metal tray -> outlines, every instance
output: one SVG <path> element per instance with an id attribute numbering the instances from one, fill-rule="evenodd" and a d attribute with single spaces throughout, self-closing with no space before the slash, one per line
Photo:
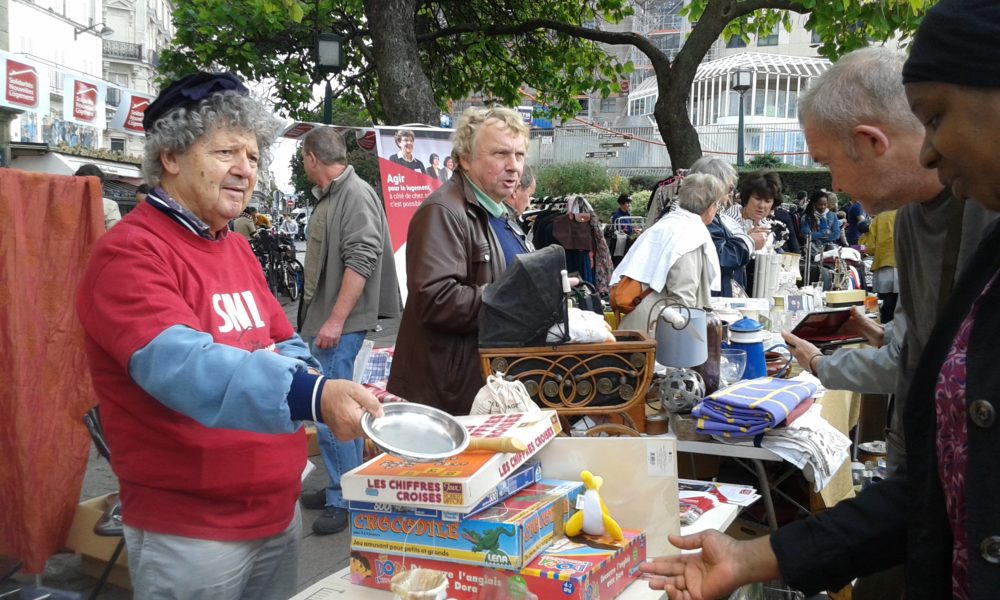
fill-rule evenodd
<path id="1" fill-rule="evenodd" d="M 421 404 L 400 402 L 383 405 L 384 417 L 376 418 L 367 412 L 362 419 L 362 427 L 366 435 L 384 452 L 405 459 L 423 462 L 430 462 L 450 457 L 460 453 L 469 445 L 470 437 L 466 428 L 449 414 L 438 409 Z"/>

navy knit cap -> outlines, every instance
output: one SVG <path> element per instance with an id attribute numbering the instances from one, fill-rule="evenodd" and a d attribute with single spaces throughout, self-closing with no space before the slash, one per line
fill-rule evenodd
<path id="1" fill-rule="evenodd" d="M 248 95 L 249 91 L 237 77 L 228 72 L 220 73 L 197 72 L 175 81 L 161 91 L 159 95 L 145 110 L 143 120 L 143 127 L 145 131 L 150 132 L 157 121 L 177 108 L 187 107 L 197 103 L 213 94 L 229 91 L 234 91 L 241 95 Z"/>
<path id="2" fill-rule="evenodd" d="M 903 67 L 903 83 L 936 82 L 975 87 L 1000 87 L 1000 61 L 997 54 L 997 42 L 1000 38 L 1000 3 L 995 0 L 942 0 L 927 12 L 917 32 L 909 57 Z"/>

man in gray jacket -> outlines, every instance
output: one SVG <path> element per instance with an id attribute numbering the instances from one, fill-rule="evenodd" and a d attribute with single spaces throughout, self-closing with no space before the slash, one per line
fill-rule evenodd
<path id="1" fill-rule="evenodd" d="M 352 380 L 354 362 L 368 331 L 376 328 L 379 317 L 393 318 L 399 315 L 399 295 L 392 247 L 385 215 L 376 192 L 348 164 L 345 144 L 340 134 L 331 127 L 316 128 L 305 136 L 301 151 L 304 168 L 318 202 L 308 225 L 301 335 L 310 343 L 312 354 L 322 365 L 324 376 Z M 336 533 L 348 526 L 348 511 L 340 489 L 340 475 L 361 464 L 363 443 L 361 438 L 346 442 L 337 441 L 326 426 L 317 423 L 317 439 L 330 480 L 329 488 L 302 495 L 305 508 L 325 508 L 324 515 L 314 522 L 313 531 L 320 535 Z"/>
<path id="2" fill-rule="evenodd" d="M 897 395 L 887 438 L 891 470 L 901 469 L 904 460 L 900 418 L 907 383 L 962 264 L 981 239 L 984 228 L 996 216 L 977 204 L 956 200 L 940 182 L 936 172 L 920 166 L 919 155 L 924 135 L 923 126 L 910 110 L 904 95 L 901 74 L 905 55 L 885 48 L 866 48 L 845 55 L 811 85 L 799 100 L 799 116 L 813 159 L 830 169 L 835 190 L 848 192 L 870 215 L 898 208 L 894 239 L 900 280 L 900 299 L 891 328 L 880 348 L 839 350 L 831 356 L 823 356 L 816 347 L 788 333 L 784 336 L 799 364 L 816 374 L 828 388 Z M 866 335 L 871 341 L 879 335 L 869 327 Z"/>

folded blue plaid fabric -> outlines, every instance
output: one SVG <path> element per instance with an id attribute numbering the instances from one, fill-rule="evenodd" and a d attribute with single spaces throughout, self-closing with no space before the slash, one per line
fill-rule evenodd
<path id="1" fill-rule="evenodd" d="M 787 418 L 789 414 L 799 403 L 815 394 L 817 385 L 800 381 L 764 377 L 739 382 L 714 393 L 695 406 L 691 414 L 698 419 L 697 429 L 710 434 L 721 434 L 727 437 L 752 437 L 772 429 Z"/>
<path id="2" fill-rule="evenodd" d="M 375 383 L 387 380 L 391 369 L 392 360 L 393 354 L 391 350 L 383 349 L 377 349 L 372 351 L 365 366 L 360 383 L 365 384 Z"/>

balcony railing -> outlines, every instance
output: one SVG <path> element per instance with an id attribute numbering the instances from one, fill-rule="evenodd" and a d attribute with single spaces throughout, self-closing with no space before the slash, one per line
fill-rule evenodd
<path id="1" fill-rule="evenodd" d="M 143 61 L 143 52 L 142 45 L 132 43 L 109 40 L 103 40 L 103 56 L 108 58 L 127 59 L 138 61 Z"/>

